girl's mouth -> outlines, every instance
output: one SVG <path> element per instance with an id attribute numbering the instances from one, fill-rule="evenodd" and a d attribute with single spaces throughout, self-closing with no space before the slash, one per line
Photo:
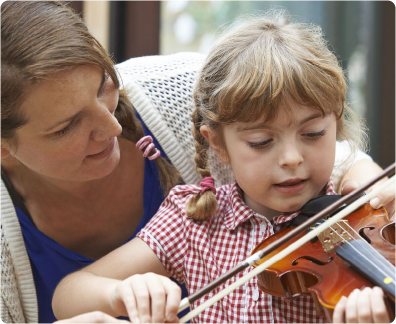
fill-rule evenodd
<path id="1" fill-rule="evenodd" d="M 297 179 L 299 180 L 291 180 L 276 184 L 274 186 L 275 189 L 282 193 L 288 194 L 292 194 L 297 193 L 304 189 L 307 183 L 307 180 Z"/>

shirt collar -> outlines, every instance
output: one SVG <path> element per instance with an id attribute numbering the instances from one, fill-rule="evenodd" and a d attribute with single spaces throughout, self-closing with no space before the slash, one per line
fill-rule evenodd
<path id="1" fill-rule="evenodd" d="M 245 222 L 250 218 L 254 216 L 259 216 L 261 219 L 263 216 L 255 212 L 249 207 L 245 203 L 242 198 L 242 190 L 236 182 L 231 186 L 228 196 L 230 200 L 231 208 L 227 212 L 224 219 L 224 223 L 227 228 L 231 231 L 241 224 Z M 292 213 L 282 213 L 272 219 L 272 223 L 275 225 L 281 224 L 291 220 L 300 214 L 300 211 Z M 325 195 L 332 195 L 336 194 L 333 183 L 331 177 L 324 188 Z"/>

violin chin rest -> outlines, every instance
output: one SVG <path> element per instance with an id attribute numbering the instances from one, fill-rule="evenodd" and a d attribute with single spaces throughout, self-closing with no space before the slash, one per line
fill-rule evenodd
<path id="1" fill-rule="evenodd" d="M 307 215 L 308 216 L 312 216 L 318 213 L 341 198 L 345 196 L 342 195 L 325 195 L 309 200 L 301 209 L 301 214 Z M 342 204 L 337 210 L 333 212 L 330 216 L 338 212 L 347 206 L 347 204 Z M 350 203 L 351 203 L 356 200 L 365 195 L 365 193 L 362 193 L 362 194 L 352 198 L 349 202 Z"/>

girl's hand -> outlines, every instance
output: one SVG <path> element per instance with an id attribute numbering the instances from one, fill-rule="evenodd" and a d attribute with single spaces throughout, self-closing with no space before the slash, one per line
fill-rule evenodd
<path id="1" fill-rule="evenodd" d="M 99 311 L 94 311 L 96 312 L 92 312 L 83 314 L 67 319 L 54 322 L 56 324 L 78 323 L 129 323 L 128 321 L 120 320 L 113 317 L 109 315 Z"/>
<path id="2" fill-rule="evenodd" d="M 388 213 L 390 219 L 394 220 L 395 216 L 395 188 L 392 186 L 388 186 L 388 187 L 370 200 L 370 205 L 376 209 L 384 206 Z M 342 185 L 341 194 L 345 195 L 351 192 L 360 186 L 359 182 L 353 179 L 345 180 Z M 366 191 L 370 192 L 375 185 Z"/>
<path id="3" fill-rule="evenodd" d="M 179 323 L 177 313 L 181 298 L 181 291 L 178 285 L 166 277 L 151 273 L 147 273 L 143 275 L 135 275 L 128 278 L 118 284 L 112 294 L 111 301 L 111 308 L 118 314 L 129 317 L 132 323 L 162 323 L 166 322 Z"/>
<path id="4" fill-rule="evenodd" d="M 384 300 L 384 294 L 381 288 L 377 287 L 371 288 L 367 287 L 362 290 L 355 289 L 347 298 L 343 296 L 335 307 L 333 315 L 333 323 L 390 323 L 390 319 L 386 307 Z"/>

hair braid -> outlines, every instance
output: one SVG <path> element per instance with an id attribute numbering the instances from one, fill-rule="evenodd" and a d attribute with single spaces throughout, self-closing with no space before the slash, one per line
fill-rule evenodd
<path id="1" fill-rule="evenodd" d="M 122 128 L 122 137 L 135 143 L 140 139 L 145 136 L 142 125 L 136 117 L 133 111 L 133 107 L 127 96 L 125 90 L 120 90 L 119 96 L 119 100 L 115 115 Z M 160 156 L 154 160 L 158 170 L 161 186 L 166 196 L 172 188 L 179 183 L 180 179 L 179 174 L 174 166 L 169 163 L 166 159 Z M 150 155 L 155 153 L 155 147 L 150 151 Z"/>
<path id="2" fill-rule="evenodd" d="M 197 108 L 193 112 L 192 117 L 193 123 L 192 132 L 194 139 L 194 143 L 196 150 L 194 159 L 196 164 L 196 168 L 202 177 L 210 177 L 211 175 L 209 167 L 207 166 L 209 145 L 206 139 L 202 135 L 200 131 L 200 127 L 202 123 L 202 117 Z M 204 220 L 210 217 L 215 212 L 217 204 L 216 196 L 212 190 L 208 190 L 200 193 L 191 198 L 186 207 L 186 212 L 188 216 L 195 220 Z"/>

